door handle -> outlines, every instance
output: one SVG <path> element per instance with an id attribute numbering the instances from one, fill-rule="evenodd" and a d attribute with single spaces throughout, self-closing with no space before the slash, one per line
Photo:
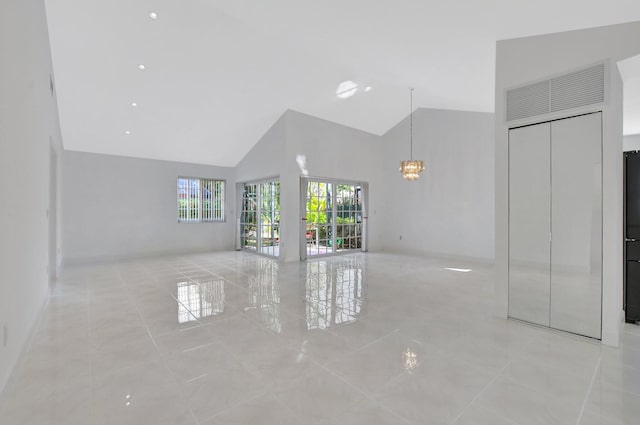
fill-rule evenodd
<path id="1" fill-rule="evenodd" d="M 625 242 L 635 242 L 639 240 L 632 238 L 625 238 Z"/>

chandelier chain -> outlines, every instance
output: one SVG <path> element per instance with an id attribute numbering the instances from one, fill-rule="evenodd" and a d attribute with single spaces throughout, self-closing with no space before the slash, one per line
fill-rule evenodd
<path id="1" fill-rule="evenodd" d="M 413 94 L 414 88 L 410 88 L 410 160 L 413 160 L 413 108 Z"/>

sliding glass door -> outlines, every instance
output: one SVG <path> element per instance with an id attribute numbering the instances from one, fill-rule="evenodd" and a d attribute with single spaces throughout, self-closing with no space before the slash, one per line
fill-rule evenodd
<path id="1" fill-rule="evenodd" d="M 364 234 L 364 192 L 362 184 L 336 181 L 324 181 L 303 179 L 302 186 L 305 191 L 302 208 L 304 212 L 303 222 L 304 222 L 303 242 L 304 252 L 300 254 L 303 259 L 309 256 L 325 255 L 352 250 L 362 250 L 364 246 L 363 240 Z"/>

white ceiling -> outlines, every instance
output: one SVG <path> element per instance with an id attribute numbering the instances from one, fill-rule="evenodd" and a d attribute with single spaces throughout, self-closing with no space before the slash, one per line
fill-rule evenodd
<path id="1" fill-rule="evenodd" d="M 64 144 L 66 149 L 138 157 L 230 166 L 235 165 L 287 108 L 381 135 L 408 114 L 408 87 L 415 87 L 413 106 L 482 111 L 494 111 L 495 40 L 640 20 L 640 2 L 636 0 L 491 0 L 487 1 L 379 0 L 268 0 L 46 0 Z M 373 89 L 343 100 L 335 97 L 336 86 L 345 79 Z M 157 12 L 158 20 L 149 19 L 149 12 Z"/>

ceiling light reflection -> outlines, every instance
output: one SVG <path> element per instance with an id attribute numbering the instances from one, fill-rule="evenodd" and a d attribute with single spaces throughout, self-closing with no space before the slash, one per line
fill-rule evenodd
<path id="1" fill-rule="evenodd" d="M 448 268 L 448 267 L 444 269 L 447 270 L 453 271 L 466 273 L 472 271 L 472 269 L 454 268 Z"/>
<path id="2" fill-rule="evenodd" d="M 296 161 L 299 167 L 302 174 L 302 175 L 307 176 L 309 173 L 306 167 L 306 156 L 304 155 L 297 155 L 296 157 Z"/>
<path id="3" fill-rule="evenodd" d="M 415 368 L 418 364 L 417 358 L 417 354 L 416 353 L 411 351 L 409 347 L 403 352 L 404 366 L 405 370 L 409 371 Z"/>
<path id="4" fill-rule="evenodd" d="M 350 80 L 348 80 L 339 84 L 339 85 L 336 91 L 336 96 L 341 99 L 346 99 L 353 96 L 357 92 L 358 86 L 356 83 Z"/>
<path id="5" fill-rule="evenodd" d="M 154 20 L 155 20 L 159 17 L 158 16 L 156 12 L 150 12 L 149 15 L 150 18 Z"/>

